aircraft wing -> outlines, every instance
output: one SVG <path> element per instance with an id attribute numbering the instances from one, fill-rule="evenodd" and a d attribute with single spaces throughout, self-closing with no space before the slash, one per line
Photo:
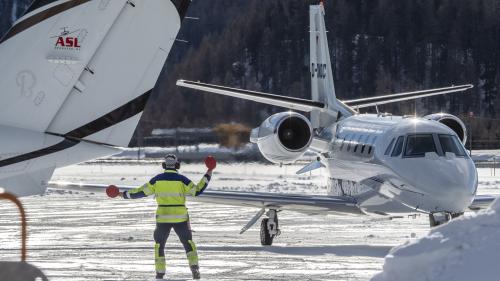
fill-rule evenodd
<path id="1" fill-rule="evenodd" d="M 317 109 L 322 110 L 326 109 L 326 105 L 321 102 L 303 99 L 265 93 L 241 89 L 227 87 L 209 84 L 184 80 L 177 80 L 177 86 L 223 95 L 244 99 L 266 104 L 283 107 L 290 109 L 307 112 Z"/>
<path id="2" fill-rule="evenodd" d="M 247 207 L 264 208 L 273 208 L 279 210 L 290 210 L 307 213 L 329 212 L 347 214 L 364 214 L 357 206 L 355 200 L 349 197 L 317 196 L 270 193 L 242 192 L 206 190 L 203 194 L 197 197 L 191 198 L 192 201 Z M 85 184 L 58 182 L 50 182 L 48 186 L 52 188 L 67 189 L 77 191 L 85 191 L 90 192 L 103 193 L 107 185 L 99 184 Z M 119 186 L 120 191 L 129 190 L 138 186 Z"/>
<path id="3" fill-rule="evenodd" d="M 363 108 L 380 105 L 403 101 L 412 100 L 420 98 L 453 93 L 457 93 L 465 91 L 474 87 L 474 86 L 470 84 L 465 84 L 467 85 L 453 86 L 442 88 L 426 90 L 394 94 L 374 97 L 359 99 L 343 101 L 343 103 L 351 107 L 356 108 Z"/>
<path id="4" fill-rule="evenodd" d="M 351 198 L 347 197 L 319 196 L 270 193 L 245 192 L 223 191 L 215 191 L 209 190 L 197 197 L 193 198 L 195 201 L 248 207 L 265 208 L 274 208 L 280 210 L 291 210 L 308 213 L 310 212 L 314 213 L 320 211 L 354 214 L 364 214 L 357 206 L 355 201 Z"/>
<path id="5" fill-rule="evenodd" d="M 331 212 L 341 214 L 365 214 L 359 209 L 355 200 L 351 197 L 331 196 L 320 196 L 291 194 L 269 193 L 261 193 L 257 192 L 206 190 L 203 194 L 190 199 L 194 201 L 236 206 L 263 208 L 273 208 L 279 210 L 291 210 L 306 213 Z M 48 187 L 52 188 L 101 193 L 103 193 L 108 185 L 100 184 L 85 184 L 62 182 L 49 182 Z M 477 195 L 472 204 L 469 206 L 469 210 L 476 211 L 483 209 L 487 209 L 497 197 L 489 195 Z M 121 185 L 117 187 L 122 191 L 129 190 L 138 186 L 131 186 Z"/>

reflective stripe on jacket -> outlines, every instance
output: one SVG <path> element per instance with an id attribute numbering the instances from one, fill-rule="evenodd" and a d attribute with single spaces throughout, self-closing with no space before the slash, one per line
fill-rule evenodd
<path id="1" fill-rule="evenodd" d="M 187 221 L 189 218 L 187 208 L 185 207 L 186 199 L 186 195 L 197 196 L 203 193 L 210 180 L 210 176 L 206 174 L 196 186 L 191 180 L 180 174 L 175 170 L 165 170 L 164 173 L 158 175 L 153 178 L 147 183 L 140 187 L 129 191 L 124 194 L 125 198 L 135 199 L 153 195 L 155 195 L 158 206 L 156 213 L 156 222 L 161 223 L 178 223 Z"/>

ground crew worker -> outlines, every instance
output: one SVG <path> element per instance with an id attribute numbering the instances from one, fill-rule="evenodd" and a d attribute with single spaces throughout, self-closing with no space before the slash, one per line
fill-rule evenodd
<path id="1" fill-rule="evenodd" d="M 192 239 L 192 233 L 190 228 L 188 211 L 185 205 L 186 201 L 186 195 L 198 196 L 203 193 L 211 178 L 213 171 L 209 169 L 197 185 L 190 180 L 177 172 L 180 168 L 180 162 L 175 155 L 170 154 L 165 157 L 163 164 L 164 173 L 158 175 L 151 179 L 149 182 L 138 188 L 120 193 L 123 198 L 128 199 L 137 199 L 152 195 L 155 195 L 158 206 L 156 213 L 156 228 L 154 232 L 155 248 L 155 266 L 157 279 L 163 279 L 166 269 L 166 265 L 164 249 L 168 237 L 172 228 L 173 228 L 180 240 L 186 252 L 190 268 L 194 279 L 200 279 L 200 274 L 198 262 L 198 256 L 196 246 Z"/>

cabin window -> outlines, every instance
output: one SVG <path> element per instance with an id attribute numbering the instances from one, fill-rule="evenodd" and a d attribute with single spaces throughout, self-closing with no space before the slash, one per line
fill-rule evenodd
<path id="1" fill-rule="evenodd" d="M 393 151 L 391 155 L 392 157 L 396 157 L 400 155 L 401 155 L 402 150 L 403 146 L 404 138 L 403 136 L 400 136 L 397 140 Z"/>
<path id="2" fill-rule="evenodd" d="M 406 142 L 405 153 L 404 152 L 405 157 L 424 157 L 426 153 L 433 152 L 437 153 L 436 146 L 434 142 L 433 136 L 430 134 L 418 134 L 414 135 L 409 135 Z"/>
<path id="3" fill-rule="evenodd" d="M 361 143 L 361 152 L 359 153 L 363 154 L 365 153 L 367 145 L 369 142 L 369 140 L 370 136 L 366 135 L 368 136 L 363 136 L 363 141 Z"/>
<path id="4" fill-rule="evenodd" d="M 466 153 L 462 145 L 456 136 L 448 135 L 439 135 L 439 141 L 441 145 L 443 152 L 444 153 L 449 152 L 453 153 L 457 156 L 462 156 L 460 157 L 466 156 Z"/>
<path id="5" fill-rule="evenodd" d="M 390 152 L 395 141 L 395 138 L 393 138 L 387 148 L 384 154 L 385 155 L 389 155 Z"/>
<path id="6" fill-rule="evenodd" d="M 375 145 L 376 139 L 377 141 L 377 136 L 373 136 L 373 137 L 369 145 L 368 146 L 368 155 L 371 155 L 373 152 Z"/>
<path id="7" fill-rule="evenodd" d="M 361 140 L 364 138 L 364 135 L 360 135 L 357 139 L 356 145 L 354 150 L 355 154 L 358 150 L 358 146 L 359 147 L 365 146 L 362 144 L 365 142 Z M 360 153 L 363 153 L 362 149 Z"/>
<path id="8" fill-rule="evenodd" d="M 346 139 L 347 139 L 347 151 L 350 152 L 351 148 L 351 144 L 353 143 L 352 138 L 353 140 L 353 136 L 349 135 L 348 135 Z"/>

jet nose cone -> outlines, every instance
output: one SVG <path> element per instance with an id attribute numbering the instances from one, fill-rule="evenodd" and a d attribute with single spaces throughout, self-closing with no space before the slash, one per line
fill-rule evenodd
<path id="1" fill-rule="evenodd" d="M 465 211 L 472 202 L 476 193 L 478 182 L 477 172 L 472 160 L 463 158 L 459 159 L 452 159 L 455 161 L 442 161 L 435 167 L 440 174 L 436 178 L 437 188 L 441 189 L 441 192 L 431 193 L 428 194 L 435 194 L 437 201 L 436 208 L 441 209 L 438 211 L 443 211 L 459 213 Z"/>
<path id="2" fill-rule="evenodd" d="M 465 211 L 472 202 L 475 195 L 478 182 L 477 173 L 475 166 L 471 159 L 467 157 L 436 157 L 413 159 L 405 159 L 412 165 L 399 168 L 404 179 L 412 187 L 412 192 L 421 196 L 414 195 L 413 197 L 410 193 L 403 193 L 402 201 L 413 207 L 429 212 L 441 212 L 460 213 Z"/>

